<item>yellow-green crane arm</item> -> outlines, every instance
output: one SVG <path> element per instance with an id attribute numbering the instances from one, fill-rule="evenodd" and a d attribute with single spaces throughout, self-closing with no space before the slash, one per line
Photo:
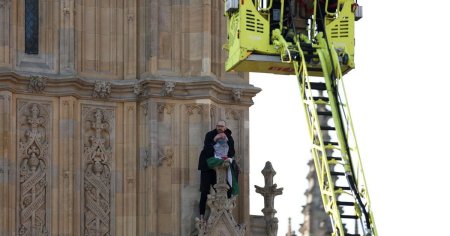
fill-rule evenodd
<path id="1" fill-rule="evenodd" d="M 343 84 L 343 75 L 354 68 L 354 22 L 361 17 L 361 7 L 353 0 L 312 0 L 308 1 L 280 0 L 263 1 L 245 0 L 225 0 L 225 15 L 227 19 L 228 41 L 224 48 L 229 51 L 225 66 L 226 71 L 240 71 L 295 75 L 298 81 L 308 126 L 312 153 L 324 207 L 331 220 L 335 236 L 377 235 L 374 218 L 351 118 Z"/>

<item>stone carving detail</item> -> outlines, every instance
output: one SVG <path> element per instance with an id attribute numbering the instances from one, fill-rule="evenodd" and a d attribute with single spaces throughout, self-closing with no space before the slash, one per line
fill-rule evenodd
<path id="1" fill-rule="evenodd" d="M 50 133 L 50 125 L 48 124 L 49 116 L 48 112 L 43 104 L 19 102 L 19 114 L 18 129 L 20 130 L 18 159 L 19 161 L 19 177 L 20 181 L 19 194 L 19 230 L 18 235 L 49 235 L 48 231 L 48 219 L 46 210 L 48 207 L 48 194 L 49 194 L 47 174 L 46 173 L 50 158 L 49 153 L 49 143 L 50 137 L 46 136 Z M 27 127 L 22 132 L 21 127 Z"/>
<path id="2" fill-rule="evenodd" d="M 71 11 L 71 9 L 67 7 L 64 7 L 62 10 L 64 15 L 70 15 Z"/>
<path id="3" fill-rule="evenodd" d="M 143 159 L 143 163 L 142 163 L 145 170 L 148 166 L 152 165 L 151 164 L 151 153 L 149 148 L 146 148 L 144 151 L 144 155 L 142 155 Z"/>
<path id="4" fill-rule="evenodd" d="M 107 98 L 110 96 L 111 92 L 111 83 L 106 81 L 96 81 L 94 85 L 93 97 L 96 98 Z"/>
<path id="5" fill-rule="evenodd" d="M 172 113 L 174 109 L 174 104 L 170 104 L 158 103 L 157 105 L 157 109 L 159 114 L 164 114 L 164 111 L 166 111 L 166 114 L 172 114 Z"/>
<path id="6" fill-rule="evenodd" d="M 260 187 L 255 185 L 256 192 L 261 194 L 264 198 L 264 207 L 262 210 L 266 224 L 266 235 L 271 236 L 276 236 L 278 229 L 278 218 L 274 217 L 277 212 L 274 207 L 274 200 L 275 196 L 282 194 L 283 188 L 277 188 L 277 184 L 273 184 L 273 178 L 276 173 L 272 166 L 271 162 L 266 162 L 264 169 L 260 172 L 264 175 L 265 183 L 265 187 Z"/>
<path id="7" fill-rule="evenodd" d="M 30 78 L 28 86 L 28 90 L 34 93 L 42 93 L 46 86 L 47 80 L 47 78 L 42 76 L 30 76 Z"/>
<path id="8" fill-rule="evenodd" d="M 211 118 L 214 118 L 217 114 L 217 107 L 212 105 L 211 104 L 210 110 Z"/>
<path id="9" fill-rule="evenodd" d="M 159 121 L 163 120 L 164 116 L 164 114 L 169 114 L 168 115 L 172 114 L 173 111 L 175 106 L 173 104 L 159 103 L 158 103 L 156 108 L 158 111 L 158 119 Z M 165 110 L 165 113 L 164 112 Z"/>
<path id="10" fill-rule="evenodd" d="M 158 162 L 160 166 L 162 165 L 165 160 L 166 163 L 168 167 L 172 166 L 173 162 L 173 158 L 174 152 L 172 148 L 172 147 L 169 146 L 159 147 L 158 160 Z"/>
<path id="11" fill-rule="evenodd" d="M 149 105 L 148 103 L 144 103 L 140 105 L 142 109 L 144 116 L 147 116 L 148 115 Z"/>
<path id="12" fill-rule="evenodd" d="M 0 0 L 0 8 L 9 8 L 9 0 Z"/>
<path id="13" fill-rule="evenodd" d="M 161 96 L 173 96 L 173 93 L 175 89 L 176 83 L 171 81 L 166 81 L 161 91 Z"/>
<path id="14" fill-rule="evenodd" d="M 142 83 L 141 84 L 138 80 L 134 85 L 133 87 L 133 91 L 135 95 L 139 97 L 139 96 L 146 95 L 144 92 L 144 89 Z"/>
<path id="15" fill-rule="evenodd" d="M 212 235 L 241 236 L 245 235 L 246 229 L 246 224 L 237 224 L 232 213 L 233 208 L 236 206 L 236 195 L 228 199 L 227 192 L 230 187 L 227 183 L 227 173 L 230 163 L 225 161 L 221 166 L 214 168 L 217 174 L 217 184 L 213 186 L 217 191 L 211 193 L 208 197 L 207 203 L 211 210 L 211 214 L 207 220 L 197 218 L 195 219 L 196 223 L 195 224 L 200 236 Z"/>
<path id="16" fill-rule="evenodd" d="M 190 105 L 186 105 L 186 107 L 188 115 L 193 115 L 195 110 L 197 110 L 197 114 L 202 114 L 203 110 L 203 105 L 201 104 L 194 104 Z"/>
<path id="17" fill-rule="evenodd" d="M 135 17 L 134 18 L 134 14 L 128 14 L 127 17 L 128 22 L 131 22 L 129 23 L 133 22 Z"/>
<path id="18" fill-rule="evenodd" d="M 236 161 L 238 168 L 241 166 L 241 156 L 239 155 L 235 155 L 234 158 L 235 162 Z M 240 171 L 239 169 L 238 171 Z"/>
<path id="19" fill-rule="evenodd" d="M 85 126 L 83 129 L 86 134 L 92 134 L 88 140 L 83 140 L 84 145 L 83 158 L 83 170 L 84 174 L 83 183 L 83 192 L 84 200 L 83 204 L 84 214 L 84 235 L 110 235 L 110 229 L 111 219 L 110 219 L 112 203 L 111 202 L 111 165 L 112 161 L 111 130 L 114 127 L 113 122 L 113 111 L 109 110 L 91 107 L 84 107 L 83 114 Z"/>
<path id="20" fill-rule="evenodd" d="M 242 111 L 238 110 L 230 109 L 226 109 L 225 113 L 226 117 L 226 119 L 231 120 L 231 119 L 236 120 L 240 120 L 242 116 Z"/>
<path id="21" fill-rule="evenodd" d="M 241 97 L 243 92 L 242 93 L 242 89 L 236 88 L 232 90 L 232 97 L 235 102 L 239 103 L 241 101 Z"/>

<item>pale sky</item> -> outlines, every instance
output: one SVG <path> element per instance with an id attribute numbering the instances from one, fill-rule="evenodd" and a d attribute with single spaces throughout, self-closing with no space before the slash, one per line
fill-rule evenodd
<path id="1" fill-rule="evenodd" d="M 356 69 L 344 77 L 350 108 L 367 182 L 378 232 L 380 236 L 417 235 L 449 235 L 450 206 L 449 202 L 450 158 L 449 145 L 450 125 L 447 115 L 450 104 L 450 78 L 448 70 L 450 66 L 450 50 L 448 43 L 449 3 L 442 0 L 434 1 L 399 0 L 395 1 L 382 0 L 374 1 L 357 1 L 364 9 L 364 17 L 356 23 L 355 41 Z M 251 214 L 262 215 L 263 198 L 254 192 L 254 185 L 263 186 L 262 170 L 266 161 L 271 161 L 277 173 L 273 181 L 284 188 L 283 195 L 275 198 L 279 228 L 278 235 L 284 235 L 287 231 L 288 217 L 292 217 L 293 230 L 297 230 L 303 221 L 301 206 L 305 204 L 306 177 L 308 169 L 306 163 L 311 158 L 305 118 L 300 100 L 297 82 L 294 77 L 278 76 L 267 74 L 251 74 L 251 84 L 264 89 L 254 99 L 255 104 L 250 108 Z"/>

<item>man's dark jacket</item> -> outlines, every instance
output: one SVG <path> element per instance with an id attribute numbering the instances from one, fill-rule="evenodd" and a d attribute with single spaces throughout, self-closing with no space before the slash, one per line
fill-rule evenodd
<path id="1" fill-rule="evenodd" d="M 203 149 L 200 154 L 198 166 L 198 170 L 205 171 L 212 170 L 208 167 L 206 159 L 207 160 L 209 158 L 214 156 L 214 147 L 213 147 L 216 143 L 214 140 L 214 138 L 218 133 L 219 132 L 215 129 L 210 131 L 206 134 L 204 141 L 204 145 Z M 229 150 L 228 151 L 228 157 L 232 158 L 235 154 L 234 143 L 234 141 L 231 135 L 232 134 L 231 130 L 227 129 L 223 132 L 227 135 L 228 141 Z"/>

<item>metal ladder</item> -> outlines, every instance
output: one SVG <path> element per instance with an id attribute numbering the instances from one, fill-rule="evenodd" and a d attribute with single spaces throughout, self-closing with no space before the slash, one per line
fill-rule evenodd
<path id="1" fill-rule="evenodd" d="M 299 84 L 311 141 L 312 145 L 311 150 L 316 170 L 324 208 L 331 219 L 333 230 L 332 235 L 337 236 L 377 235 L 374 219 L 370 206 L 370 202 L 366 183 L 362 167 L 346 98 L 338 57 L 335 51 L 329 49 L 324 39 L 318 40 L 317 44 L 302 42 L 296 37 L 293 44 L 286 42 L 280 33 L 274 32 L 274 42 L 284 49 L 281 56 L 286 63 L 293 63 Z M 304 52 L 308 52 L 308 57 L 311 57 L 311 51 L 321 65 L 323 77 L 312 77 L 308 75 L 307 63 Z"/>

